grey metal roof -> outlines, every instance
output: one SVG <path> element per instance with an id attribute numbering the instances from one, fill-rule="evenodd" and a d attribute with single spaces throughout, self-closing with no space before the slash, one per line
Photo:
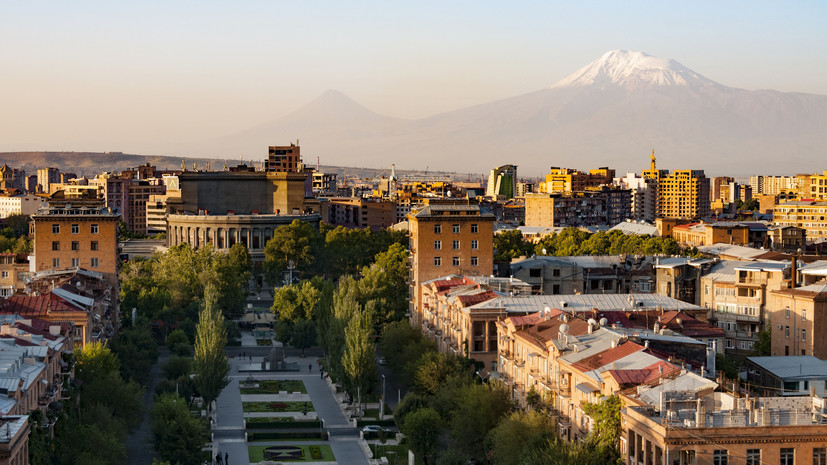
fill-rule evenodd
<path id="1" fill-rule="evenodd" d="M 554 295 L 506 296 L 498 298 L 472 306 L 471 309 L 504 309 L 508 312 L 525 313 L 534 313 L 547 307 L 576 312 L 582 312 L 589 311 L 595 308 L 599 311 L 652 310 L 658 309 L 669 310 L 708 310 L 702 307 L 659 294 L 583 294 L 581 295 Z"/>
<path id="2" fill-rule="evenodd" d="M 778 356 L 748 357 L 748 360 L 783 380 L 790 379 L 810 379 L 814 378 L 827 379 L 827 361 L 821 360 L 813 356 L 807 355 L 803 356 Z"/>
<path id="3" fill-rule="evenodd" d="M 745 264 L 738 265 L 734 270 L 757 271 L 780 272 L 791 266 L 789 262 L 777 262 L 761 261 L 759 262 L 752 262 Z"/>
<path id="4" fill-rule="evenodd" d="M 655 225 L 642 221 L 639 222 L 627 220 L 617 224 L 609 229 L 609 231 L 619 230 L 625 234 L 638 235 L 644 235 L 657 236 L 657 228 Z"/>
<path id="5" fill-rule="evenodd" d="M 726 255 L 748 260 L 757 258 L 759 256 L 768 252 L 765 250 L 761 250 L 743 246 L 726 244 L 724 243 L 717 243 L 711 245 L 701 246 L 697 247 L 700 252 L 715 255 Z"/>

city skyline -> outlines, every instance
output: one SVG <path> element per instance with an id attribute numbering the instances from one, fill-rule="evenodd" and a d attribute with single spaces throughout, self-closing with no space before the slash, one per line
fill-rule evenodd
<path id="1" fill-rule="evenodd" d="M 573 5 L 546 5 L 535 1 L 506 6 L 489 3 L 374 5 L 367 2 L 342 5 L 325 2 L 297 5 L 246 2 L 229 6 L 217 2 L 201 3 L 102 5 L 86 2 L 64 5 L 53 1 L 50 8 L 25 4 L 4 5 L 0 21 L 1 56 L 7 65 L 2 81 L 6 112 L 2 119 L 0 150 L 79 150 L 198 156 L 181 149 L 190 141 L 234 134 L 295 111 L 332 88 L 379 114 L 400 118 L 420 118 L 547 88 L 611 49 L 629 49 L 673 59 L 715 81 L 730 87 L 827 94 L 827 34 L 821 30 L 827 7 L 817 2 L 805 2 L 792 11 L 769 2 L 720 5 L 710 2 L 676 5 L 590 3 Z M 244 154 L 252 158 L 262 159 L 264 154 Z"/>

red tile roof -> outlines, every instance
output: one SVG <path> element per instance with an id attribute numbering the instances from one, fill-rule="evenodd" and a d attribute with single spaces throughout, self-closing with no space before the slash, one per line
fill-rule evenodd
<path id="1" fill-rule="evenodd" d="M 607 373 L 621 385 L 637 385 L 650 383 L 664 376 L 667 376 L 680 371 L 680 368 L 670 363 L 663 361 L 659 361 L 654 364 L 642 369 L 620 370 L 608 370 Z"/>
<path id="2" fill-rule="evenodd" d="M 622 344 L 586 358 L 575 363 L 574 367 L 584 372 L 594 370 L 609 364 L 634 353 L 644 350 L 644 346 L 628 341 Z"/>
<path id="3" fill-rule="evenodd" d="M 498 297 L 498 294 L 492 291 L 488 290 L 489 291 L 481 292 L 476 294 L 468 295 L 462 295 L 456 296 L 462 306 L 465 307 L 474 305 L 491 300 Z"/>
<path id="4" fill-rule="evenodd" d="M 51 294 L 36 296 L 11 296 L 0 303 L 0 313 L 7 314 L 18 314 L 25 318 L 45 316 L 53 312 L 76 312 L 84 310 L 71 304 L 59 297 L 50 293 Z"/>

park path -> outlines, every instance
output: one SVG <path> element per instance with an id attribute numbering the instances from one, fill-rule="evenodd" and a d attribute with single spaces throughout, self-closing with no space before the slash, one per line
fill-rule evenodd
<path id="1" fill-rule="evenodd" d="M 129 435 L 125 444 L 127 453 L 128 465 L 150 465 L 156 456 L 153 444 L 150 413 L 154 402 L 154 392 L 161 378 L 159 375 L 163 364 L 168 358 L 170 354 L 166 347 L 161 346 L 159 349 L 159 358 L 151 370 L 147 381 L 146 390 L 143 397 L 143 417 L 140 426 Z"/>

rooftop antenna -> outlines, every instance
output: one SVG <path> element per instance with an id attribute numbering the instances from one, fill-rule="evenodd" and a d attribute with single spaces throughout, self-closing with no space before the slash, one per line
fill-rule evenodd
<path id="1" fill-rule="evenodd" d="M 319 172 L 320 172 L 320 158 L 321 157 L 317 156 L 317 164 L 316 171 Z"/>

